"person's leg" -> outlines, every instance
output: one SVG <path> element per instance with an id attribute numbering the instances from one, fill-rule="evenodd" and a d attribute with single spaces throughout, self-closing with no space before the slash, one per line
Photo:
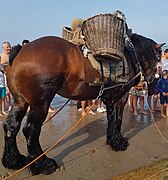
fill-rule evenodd
<path id="1" fill-rule="evenodd" d="M 160 107 L 160 103 L 158 102 L 160 102 L 159 98 L 159 94 L 157 94 L 156 97 L 157 97 L 156 100 L 157 109 L 161 108 Z"/>
<path id="2" fill-rule="evenodd" d="M 1 114 L 4 115 L 6 115 L 5 108 L 5 98 L 2 98 L 1 101 L 1 106 L 2 110 Z"/>
<path id="3" fill-rule="evenodd" d="M 98 106 L 97 104 L 98 108 L 97 106 L 97 112 L 104 112 L 101 110 L 102 104 L 102 102 L 99 98 L 98 101 Z"/>
<path id="4" fill-rule="evenodd" d="M 8 94 L 6 94 L 6 101 L 8 106 L 8 110 L 6 111 L 10 111 L 12 107 L 11 106 L 11 100 L 10 93 Z"/>
<path id="5" fill-rule="evenodd" d="M 2 114 L 3 105 L 2 100 L 4 98 L 0 97 L 1 109 L 1 116 Z"/>
<path id="6" fill-rule="evenodd" d="M 166 117 L 164 114 L 164 102 L 165 98 L 160 92 L 160 97 L 161 111 L 161 117 Z"/>
<path id="7" fill-rule="evenodd" d="M 0 86 L 0 101 L 1 111 L 2 113 L 2 88 Z"/>
<path id="8" fill-rule="evenodd" d="M 6 88 L 4 87 L 2 88 L 1 89 L 1 106 L 2 112 L 1 113 L 2 115 L 6 115 L 5 109 L 5 105 L 6 93 Z"/>
<path id="9" fill-rule="evenodd" d="M 98 100 L 98 105 L 97 112 L 104 113 L 102 112 L 106 112 L 106 110 L 103 106 L 103 103 L 101 99 Z"/>
<path id="10" fill-rule="evenodd" d="M 153 97 L 153 109 L 156 110 L 158 109 L 158 98 L 156 93 Z"/>
<path id="11" fill-rule="evenodd" d="M 166 117 L 164 114 L 164 104 L 161 104 L 161 117 Z"/>
<path id="12" fill-rule="evenodd" d="M 5 87 L 6 94 L 5 98 L 6 96 L 5 101 L 6 101 L 8 106 L 8 110 L 6 111 L 10 111 L 12 107 L 11 104 L 11 96 L 8 86 Z"/>
<path id="13" fill-rule="evenodd" d="M 153 97 L 154 109 L 155 111 L 155 109 L 158 110 L 159 108 L 159 95 L 157 94 L 156 93 Z"/>
<path id="14" fill-rule="evenodd" d="M 166 117 L 168 117 L 168 97 L 166 95 L 165 100 L 165 105 Z"/>
<path id="15" fill-rule="evenodd" d="M 81 101 L 82 110 L 82 114 L 83 116 L 86 112 L 85 111 L 86 104 L 86 101 Z"/>
<path id="16" fill-rule="evenodd" d="M 148 96 L 147 99 L 148 107 L 149 111 L 152 111 L 153 112 L 151 105 L 151 100 L 152 96 Z"/>
<path id="17" fill-rule="evenodd" d="M 168 104 L 166 104 L 166 117 L 168 117 Z"/>
<path id="18" fill-rule="evenodd" d="M 144 97 L 141 96 L 140 99 L 140 107 L 142 114 L 144 111 Z"/>
<path id="19" fill-rule="evenodd" d="M 138 98 L 139 97 L 135 95 L 134 97 L 133 95 L 133 105 L 134 111 L 134 115 L 138 115 L 137 104 Z"/>
<path id="20" fill-rule="evenodd" d="M 93 103 L 92 100 L 89 100 L 88 103 L 89 109 L 91 107 Z M 96 115 L 95 114 L 92 109 L 89 111 L 89 115 L 90 114 Z"/>
<path id="21" fill-rule="evenodd" d="M 140 96 L 140 105 L 141 113 L 146 114 L 148 113 L 144 111 L 144 96 Z"/>
<path id="22" fill-rule="evenodd" d="M 133 100 L 133 95 L 129 95 L 129 101 L 130 111 L 134 111 Z"/>

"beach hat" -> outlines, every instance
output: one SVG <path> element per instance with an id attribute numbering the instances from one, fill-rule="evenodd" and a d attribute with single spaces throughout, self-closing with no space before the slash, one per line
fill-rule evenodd
<path id="1" fill-rule="evenodd" d="M 73 32 L 74 31 L 79 27 L 80 27 L 84 20 L 83 18 L 77 18 L 73 20 L 71 24 L 71 28 Z"/>

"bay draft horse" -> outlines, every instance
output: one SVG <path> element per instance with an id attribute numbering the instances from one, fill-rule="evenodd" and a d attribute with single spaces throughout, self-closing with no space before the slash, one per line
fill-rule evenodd
<path id="1" fill-rule="evenodd" d="M 53 98 L 56 93 L 68 99 L 80 100 L 95 99 L 99 94 L 101 86 L 90 86 L 85 81 L 85 70 L 84 66 L 86 61 L 79 47 L 61 38 L 49 36 L 40 38 L 29 43 L 22 47 L 18 45 L 13 48 L 10 58 L 10 64 L 7 68 L 7 80 L 9 88 L 14 99 L 14 105 L 12 109 L 9 113 L 6 120 L 3 125 L 5 142 L 2 160 L 4 167 L 11 169 L 19 169 L 43 153 L 39 140 L 42 125 L 45 120 L 48 113 L 49 106 Z M 118 86 L 104 91 L 101 97 L 106 106 L 108 123 L 107 134 L 107 144 L 109 144 L 114 151 L 122 151 L 126 150 L 129 144 L 127 139 L 122 136 L 121 129 L 123 110 L 128 98 L 128 92 L 132 86 L 138 84 L 140 77 L 140 73 L 136 78 L 136 74 L 141 70 L 135 71 L 135 65 L 137 64 L 132 63 L 132 56 L 134 56 L 136 51 L 137 60 L 149 81 L 152 81 L 154 77 L 155 66 L 160 59 L 161 53 L 161 44 L 158 44 L 152 40 L 136 34 L 132 34 L 131 39 L 132 43 L 134 46 L 134 51 L 129 51 L 129 48 L 125 48 L 125 56 L 128 62 L 130 81 L 124 86 Z M 29 168 L 33 175 L 42 174 L 52 174 L 58 167 L 57 163 L 52 159 L 45 155 L 33 163 Z M 19 152 L 16 141 L 16 137 L 20 129 L 22 120 L 25 115 L 29 105 L 30 105 L 30 112 L 27 118 L 26 123 L 23 128 L 23 133 L 26 139 L 28 155 L 26 157 Z M 108 81 L 104 86 L 108 88 Z"/>

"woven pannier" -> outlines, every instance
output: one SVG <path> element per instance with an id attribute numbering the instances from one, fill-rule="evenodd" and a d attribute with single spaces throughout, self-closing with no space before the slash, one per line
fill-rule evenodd
<path id="1" fill-rule="evenodd" d="M 123 57 L 124 49 L 124 44 L 125 40 L 124 36 L 125 30 L 125 20 L 124 15 L 119 11 L 114 12 L 116 13 L 110 14 L 102 14 L 91 17 L 83 22 L 82 27 L 83 34 L 85 37 L 86 43 L 89 49 L 90 49 L 94 56 L 101 56 L 116 60 L 117 61 L 121 61 Z"/>
<path id="2" fill-rule="evenodd" d="M 73 36 L 73 33 L 70 27 L 63 27 L 62 30 L 62 38 L 66 40 L 71 41 Z"/>

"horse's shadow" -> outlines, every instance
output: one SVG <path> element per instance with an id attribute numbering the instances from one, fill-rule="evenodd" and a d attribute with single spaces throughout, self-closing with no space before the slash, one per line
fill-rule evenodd
<path id="1" fill-rule="evenodd" d="M 62 164 L 63 159 L 69 154 L 74 151 L 82 147 L 83 146 L 93 142 L 94 141 L 100 138 L 106 134 L 106 125 L 103 119 L 97 119 L 92 122 L 91 122 L 78 130 L 63 140 L 54 148 L 53 149 L 60 147 L 64 145 L 68 142 L 71 141 L 73 144 L 67 147 L 63 150 L 56 156 L 53 158 L 56 159 L 59 164 Z M 82 136 L 81 140 L 78 140 L 77 144 L 76 142 L 75 144 L 74 139 L 78 137 L 80 138 L 81 135 Z M 85 137 L 84 139 L 82 138 Z M 80 156 L 82 156 L 81 154 Z"/>
<path id="2" fill-rule="evenodd" d="M 56 156 L 54 158 L 59 164 L 63 164 L 63 161 L 66 156 L 72 152 L 82 147 L 83 146 L 93 142 L 94 141 L 106 135 L 107 123 L 107 119 L 105 122 L 105 118 L 101 118 L 103 119 L 97 119 L 92 122 L 91 122 L 78 130 L 59 143 L 54 149 L 60 147 L 64 145 L 68 142 L 71 141 L 73 144 L 69 146 L 64 149 Z M 148 126 L 152 123 L 150 114 L 146 115 L 143 115 L 141 114 L 135 117 L 133 115 L 129 114 L 129 119 L 128 119 L 123 122 L 122 129 L 122 134 L 129 139 L 130 139 L 140 132 L 140 131 Z M 77 143 L 74 143 L 74 139 L 85 134 L 87 134 L 87 138 L 86 135 L 85 136 L 85 138 L 81 138 L 81 140 L 79 140 L 79 138 Z M 85 152 L 81 154 L 81 153 L 77 156 L 74 158 L 76 159 L 84 155 L 84 154 L 88 153 L 86 150 Z M 104 147 L 106 144 L 106 137 L 104 137 Z M 101 147 L 99 146 L 100 147 L 95 146 L 97 147 L 94 146 L 94 149 L 97 149 Z M 67 161 L 72 161 L 73 159 L 69 160 Z"/>

